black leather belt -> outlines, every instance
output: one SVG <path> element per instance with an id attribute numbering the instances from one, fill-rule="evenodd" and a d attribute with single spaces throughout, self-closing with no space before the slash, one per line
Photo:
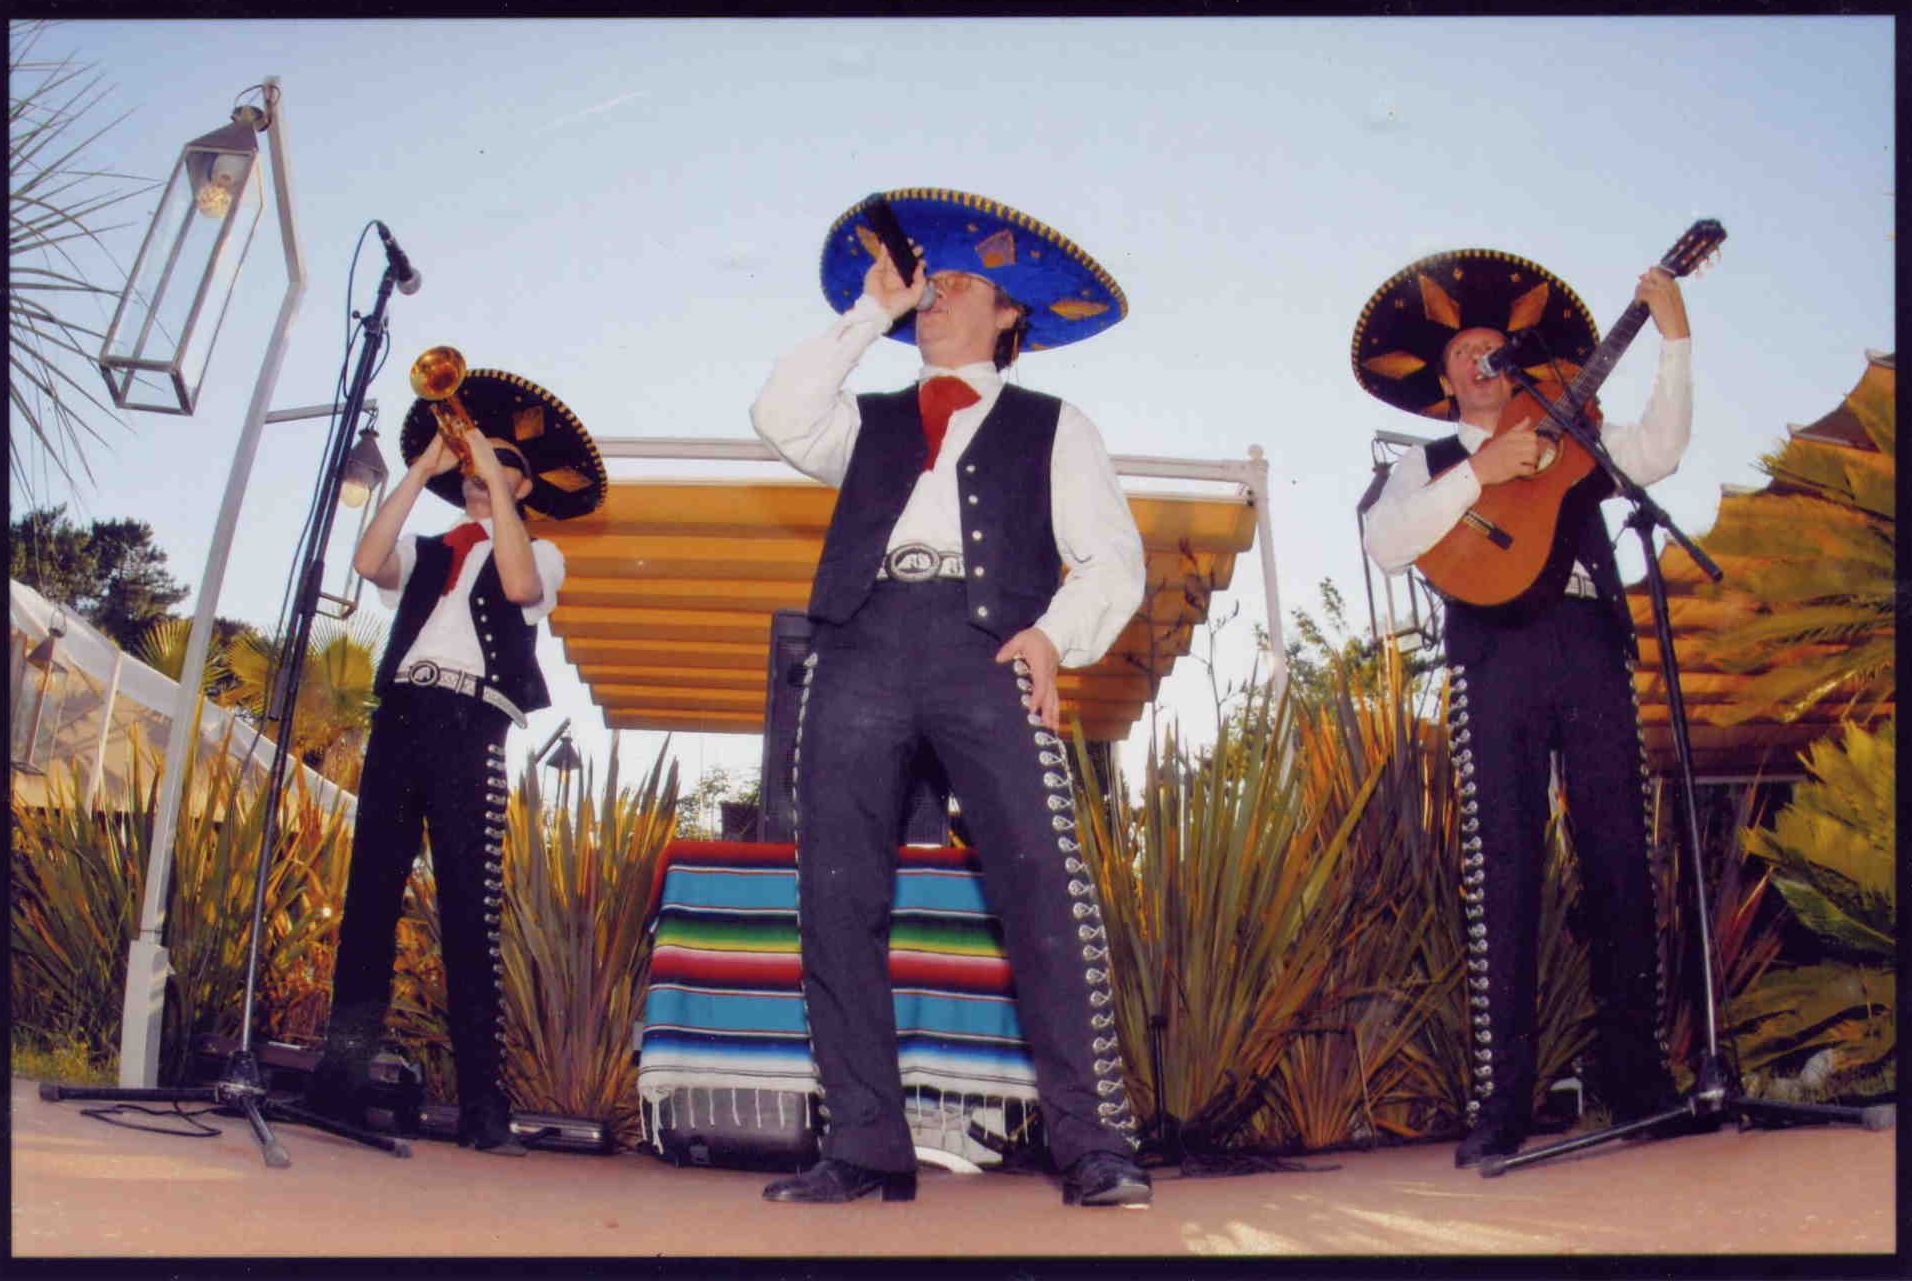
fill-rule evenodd
<path id="1" fill-rule="evenodd" d="M 966 574 L 963 554 L 939 552 L 926 544 L 911 543 L 889 550 L 876 573 L 877 579 L 907 582 L 922 582 L 940 578 L 962 580 Z"/>
<path id="2" fill-rule="evenodd" d="M 427 660 L 419 660 L 401 668 L 395 678 L 398 683 L 422 687 L 443 688 L 459 694 L 475 697 L 503 711 L 521 728 L 527 725 L 527 717 L 513 702 L 479 676 L 461 670 L 449 668 Z"/>

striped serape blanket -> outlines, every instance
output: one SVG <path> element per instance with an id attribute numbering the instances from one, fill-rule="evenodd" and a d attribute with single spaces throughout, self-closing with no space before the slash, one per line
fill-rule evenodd
<path id="1" fill-rule="evenodd" d="M 668 847 L 661 862 L 650 976 L 644 1002 L 639 1065 L 640 1094 L 653 1106 L 678 1090 L 744 1090 L 814 1096 L 818 1090 L 802 996 L 794 845 L 682 841 Z M 899 852 L 890 951 L 900 1073 L 917 1133 L 950 1125 L 954 1115 L 1003 1108 L 1012 1100 L 1035 1103 L 1034 1067 L 1018 1024 L 1012 978 L 971 850 L 906 846 Z M 982 1117 L 986 1128 L 999 1129 L 999 1115 Z"/>

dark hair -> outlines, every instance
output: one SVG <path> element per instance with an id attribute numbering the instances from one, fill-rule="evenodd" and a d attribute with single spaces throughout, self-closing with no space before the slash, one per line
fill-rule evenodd
<path id="1" fill-rule="evenodd" d="M 1021 345 L 1028 332 L 1028 309 L 1018 302 L 992 281 L 996 305 L 1014 308 L 1018 312 L 1015 324 L 998 334 L 993 354 L 994 365 L 999 371 L 1014 363 L 1020 353 Z"/>

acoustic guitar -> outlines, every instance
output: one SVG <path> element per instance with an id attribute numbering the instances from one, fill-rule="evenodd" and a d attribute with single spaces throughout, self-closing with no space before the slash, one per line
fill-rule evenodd
<path id="1" fill-rule="evenodd" d="M 1571 550 L 1561 547 L 1562 508 L 1597 469 L 1593 458 L 1577 440 L 1559 430 L 1536 395 L 1522 388 L 1501 413 L 1494 435 L 1533 422 L 1547 445 L 1535 474 L 1484 488 L 1476 503 L 1439 542 L 1414 562 L 1428 582 L 1445 596 L 1478 606 L 1518 606 L 1526 600 L 1563 586 L 1572 562 Z M 1646 304 L 1636 301 L 1631 303 L 1568 387 L 1536 371 L 1535 386 L 1545 401 L 1581 418 L 1597 432 L 1600 416 L 1593 397 L 1650 314 Z M 1716 220 L 1700 220 L 1681 236 L 1658 264 L 1676 278 L 1689 275 L 1717 251 L 1727 234 Z"/>

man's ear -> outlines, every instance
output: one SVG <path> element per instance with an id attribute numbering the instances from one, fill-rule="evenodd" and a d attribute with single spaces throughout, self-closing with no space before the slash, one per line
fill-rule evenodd
<path id="1" fill-rule="evenodd" d="M 514 488 L 513 495 L 514 499 L 521 502 L 527 497 L 532 490 L 533 486 L 532 480 L 526 475 L 519 473 L 519 480 Z"/>

